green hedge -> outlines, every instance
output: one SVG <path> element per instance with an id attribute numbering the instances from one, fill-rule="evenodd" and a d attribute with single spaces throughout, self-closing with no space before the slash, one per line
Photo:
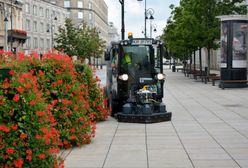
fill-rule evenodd
<path id="1" fill-rule="evenodd" d="M 11 77 L 0 82 L 1 89 L 0 94 L 0 157 L 1 158 L 0 167 L 57 167 L 63 165 L 63 160 L 58 157 L 59 149 L 82 145 L 90 142 L 91 138 L 95 136 L 95 128 L 96 121 L 107 119 L 110 110 L 106 107 L 102 90 L 99 86 L 97 77 L 95 77 L 91 68 L 84 64 L 80 71 L 76 71 L 70 57 L 56 53 L 48 53 L 43 55 L 41 61 L 35 53 L 27 57 L 22 54 L 17 54 L 15 57 L 8 53 L 0 52 L 1 59 L 0 66 L 9 67 L 10 71 Z"/>

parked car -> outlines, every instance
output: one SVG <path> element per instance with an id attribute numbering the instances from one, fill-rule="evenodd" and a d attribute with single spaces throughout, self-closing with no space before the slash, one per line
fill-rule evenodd
<path id="1" fill-rule="evenodd" d="M 167 60 L 162 64 L 166 65 L 170 65 L 170 61 L 168 60 Z"/>

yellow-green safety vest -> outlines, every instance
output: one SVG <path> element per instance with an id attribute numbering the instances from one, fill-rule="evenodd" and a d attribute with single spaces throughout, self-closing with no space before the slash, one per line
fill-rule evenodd
<path id="1" fill-rule="evenodd" d="M 125 54 L 124 57 L 124 63 L 129 64 L 131 64 L 131 59 L 129 55 L 127 54 Z"/>

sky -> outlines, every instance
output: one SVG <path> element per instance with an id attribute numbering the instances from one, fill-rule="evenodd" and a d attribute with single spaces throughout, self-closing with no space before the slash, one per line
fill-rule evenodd
<path id="1" fill-rule="evenodd" d="M 133 37 L 144 37 L 144 34 L 142 34 L 142 30 L 144 33 L 145 17 L 144 15 L 145 11 L 145 0 L 141 1 L 135 0 L 124 0 L 125 4 L 125 37 L 127 37 L 128 32 L 132 32 L 133 33 Z M 154 20 L 150 25 L 150 20 L 147 20 L 147 27 L 146 25 L 147 33 L 147 37 L 150 37 L 150 28 L 152 24 L 152 31 L 156 27 L 156 32 L 152 32 L 152 37 L 154 38 L 157 36 L 161 35 L 163 31 L 163 29 L 166 25 L 167 19 L 169 18 L 171 11 L 169 7 L 171 3 L 177 6 L 178 6 L 180 0 L 146 0 L 146 5 L 147 11 L 150 7 L 154 12 L 153 16 Z M 105 0 L 106 3 L 108 7 L 108 20 L 109 22 L 113 22 L 115 27 L 116 27 L 121 38 L 121 5 L 119 1 L 120 0 Z"/>

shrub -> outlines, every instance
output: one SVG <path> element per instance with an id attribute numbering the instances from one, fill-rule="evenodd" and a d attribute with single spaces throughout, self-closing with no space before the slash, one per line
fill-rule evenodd
<path id="1" fill-rule="evenodd" d="M 101 89 L 100 84 L 99 85 L 100 80 L 94 73 L 95 71 L 90 66 L 86 65 L 84 65 L 82 69 L 84 70 L 81 72 L 79 72 L 78 79 L 81 82 L 86 84 L 88 88 L 89 96 L 89 103 L 92 111 L 94 115 L 94 121 L 100 121 L 104 120 L 108 117 L 110 113 L 110 109 L 108 108 L 106 98 L 104 95 L 103 89 Z"/>
<path id="2" fill-rule="evenodd" d="M 49 53 L 43 56 L 43 61 L 42 59 L 43 67 L 43 74 L 40 74 L 39 81 L 41 83 L 43 83 L 42 88 L 45 94 L 46 99 L 49 100 L 51 109 L 56 120 L 55 128 L 60 130 L 61 147 L 66 148 L 77 145 L 78 146 L 86 143 L 90 143 L 90 139 L 94 137 L 95 131 L 95 122 L 93 122 L 93 115 L 91 111 L 89 103 L 88 88 L 84 83 L 80 83 L 77 79 L 77 74 L 74 67 L 70 57 L 66 56 L 61 57 L 58 53 Z"/>
<path id="3" fill-rule="evenodd" d="M 10 78 L 0 82 L 1 89 L 0 92 L 0 158 L 0 167 L 57 167 L 61 159 L 56 156 L 59 151 L 58 146 L 59 142 L 58 131 L 52 126 L 54 123 L 54 119 L 52 114 L 47 107 L 42 90 L 40 90 L 37 78 L 34 74 L 34 71 L 30 71 L 25 73 L 16 72 L 18 71 L 12 69 Z"/>
<path id="4" fill-rule="evenodd" d="M 14 56 L 10 53 L 0 52 L 0 66 L 10 68 L 11 77 L 0 82 L 0 154 L 0 167 L 54 167 L 63 166 L 63 160 L 58 157 L 59 148 L 68 148 L 74 146 L 79 146 L 86 143 L 90 143 L 91 139 L 95 134 L 95 121 L 103 120 L 107 117 L 109 112 L 104 103 L 104 98 L 101 90 L 98 84 L 98 79 L 94 77 L 93 73 L 90 67 L 86 66 L 83 68 L 84 72 L 76 72 L 70 57 L 54 53 L 50 53 L 44 54 L 41 61 L 38 54 L 33 53 L 26 57 L 21 52 Z"/>

